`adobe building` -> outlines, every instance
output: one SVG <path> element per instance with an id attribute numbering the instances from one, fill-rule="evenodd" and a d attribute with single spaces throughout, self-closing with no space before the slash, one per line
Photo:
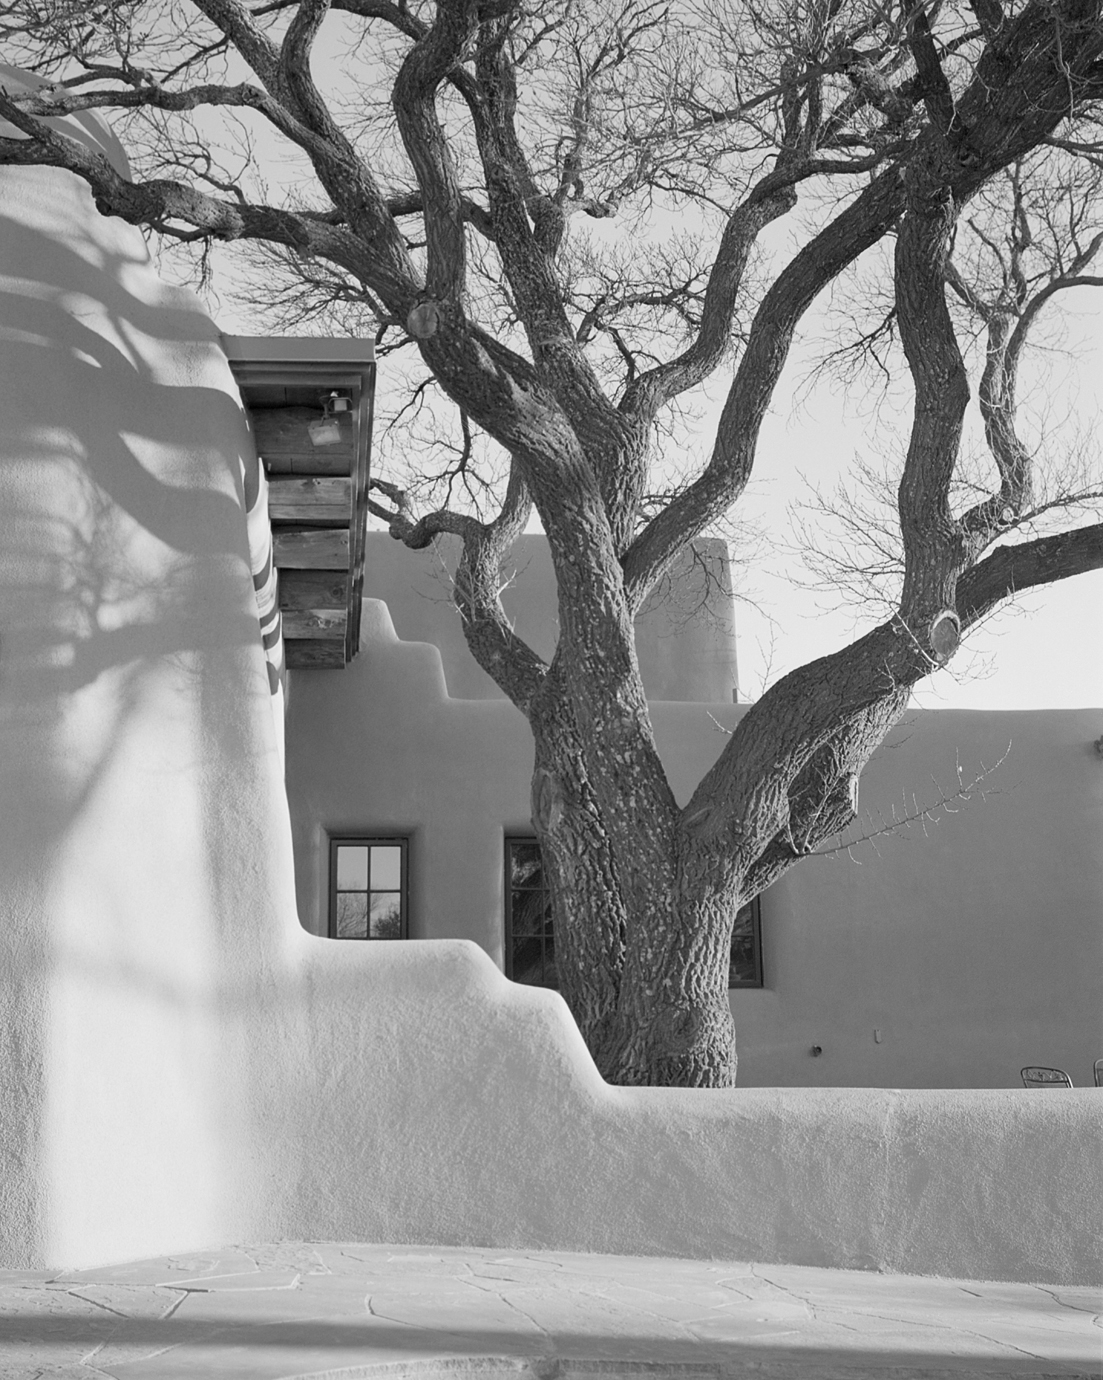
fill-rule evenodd
<path id="1" fill-rule="evenodd" d="M 922 841 L 886 841 L 879 862 L 804 862 L 761 899 L 761 985 L 733 988 L 743 1087 L 715 1092 L 610 1087 L 602 1082 L 557 992 L 506 979 L 506 842 L 527 834 L 529 748 L 522 719 L 463 661 L 435 559 L 356 532 L 371 355 L 356 341 L 281 346 L 280 368 L 305 369 L 309 382 L 235 378 L 241 359 L 193 295 L 157 280 L 139 232 L 96 212 L 85 184 L 63 170 L 9 167 L 0 172 L 0 1267 L 91 1266 L 244 1240 L 312 1239 L 469 1244 L 788 1262 L 990 1279 L 1088 1283 L 1099 1273 L 1103 1218 L 1098 1146 L 1103 1100 L 1094 1087 L 1039 1094 L 1016 1086 L 1020 1063 L 1058 1063 L 1084 1084 L 1100 1045 L 1097 987 L 1103 883 L 1100 711 L 913 715 L 862 775 L 862 807 L 877 818 L 919 774 L 948 782 L 1011 749 L 987 803 L 966 809 Z M 695 627 L 660 607 L 640 635 L 658 742 L 681 799 L 714 758 L 737 715 L 731 626 Z M 312 424 L 349 434 L 347 469 L 337 474 L 264 473 L 247 410 L 250 386 L 314 390 Z M 538 623 L 548 596 L 539 547 L 528 547 L 506 605 Z M 394 940 L 331 939 L 330 892 L 351 928 L 364 903 Z M 310 489 L 335 509 L 313 541 L 296 534 L 296 506 Z M 91 116 L 68 126 L 126 169 L 121 148 Z M 292 580 L 281 616 L 272 563 L 323 574 Z M 344 883 L 328 869 L 341 840 L 351 841 Z"/>
<path id="2" fill-rule="evenodd" d="M 756 963 L 732 978 L 742 1086 L 1013 1087 L 1024 1064 L 1053 1064 L 1087 1084 L 1103 1043 L 1099 990 L 1103 953 L 1100 839 L 1103 769 L 1092 736 L 1101 716 L 1093 711 L 1027 712 L 911 711 L 861 775 L 859 836 L 940 797 L 999 762 L 979 797 L 850 850 L 803 861 L 761 897 Z M 406 855 L 405 933 L 412 939 L 461 938 L 476 942 L 504 971 L 510 972 L 510 844 L 530 837 L 531 740 L 525 722 L 468 653 L 449 589 L 450 548 L 411 552 L 382 532 L 368 534 L 361 655 L 338 674 L 289 674 L 287 773 L 300 921 L 312 934 L 335 934 L 336 878 L 331 839 L 400 841 Z M 637 627 L 638 651 L 659 747 L 677 798 L 686 801 L 746 708 L 732 702 L 736 683 L 735 615 L 724 543 L 712 542 L 682 564 L 675 588 L 646 610 Z M 555 647 L 554 579 L 544 538 L 522 537 L 511 559 L 503 602 L 516 630 L 545 656 Z"/>

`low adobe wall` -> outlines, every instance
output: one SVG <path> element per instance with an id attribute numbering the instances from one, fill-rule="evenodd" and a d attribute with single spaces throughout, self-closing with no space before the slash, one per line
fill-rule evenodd
<path id="1" fill-rule="evenodd" d="M 340 1048 L 341 1056 L 311 1070 L 304 1058 L 301 1105 L 290 1089 L 286 1173 L 299 1176 L 279 1227 L 292 1236 L 725 1258 L 964 1277 L 1087 1283 L 1103 1275 L 1103 1172 L 1098 1151 L 1103 1095 L 1090 1088 L 1055 1095 L 1018 1090 L 739 1089 L 728 1091 L 614 1088 L 602 1082 L 559 996 L 509 984 L 476 945 L 465 941 L 373 946 L 308 939 L 313 996 L 303 1022 L 316 1056 Z"/>
<path id="2" fill-rule="evenodd" d="M 601 1082 L 558 996 L 511 987 L 474 944 L 337 945 L 304 933 L 295 915 L 289 825 L 249 567 L 240 465 L 249 443 L 213 327 L 193 298 L 157 283 L 137 232 L 96 215 L 85 187 L 62 171 L 5 169 L 0 175 L 0 793 L 5 803 L 0 851 L 0 1266 L 80 1267 L 284 1235 L 717 1256 L 1053 1282 L 1088 1282 L 1098 1274 L 1103 1202 L 1096 1151 L 1103 1103 L 1096 1094 L 746 1090 L 717 1093 L 609 1088 Z"/>

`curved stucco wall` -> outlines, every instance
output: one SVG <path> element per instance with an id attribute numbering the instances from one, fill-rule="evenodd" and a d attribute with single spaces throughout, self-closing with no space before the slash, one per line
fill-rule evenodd
<path id="1" fill-rule="evenodd" d="M 247 1022 L 258 967 L 280 972 L 280 933 L 295 928 L 287 817 L 247 550 L 241 470 L 249 441 L 236 390 L 212 323 L 194 297 L 159 283 L 137 230 L 96 214 L 86 187 L 66 172 L 6 168 L 0 175 L 0 1060 L 0 1252 L 6 1262 L 116 1258 L 145 1252 L 154 1241 L 205 1244 L 245 1225 L 255 1190 L 243 1162 L 256 1133 L 246 1110 L 256 1054 Z"/>
<path id="2" fill-rule="evenodd" d="M 512 987 L 475 944 L 338 945 L 305 933 L 294 914 L 290 832 L 249 568 L 241 478 L 248 437 L 213 327 L 191 297 L 157 283 L 136 231 L 96 216 L 85 188 L 66 173 L 9 169 L 0 174 L 0 1092 L 0 1266 L 87 1266 L 278 1235 L 678 1253 L 1017 1279 L 1090 1281 L 1099 1267 L 1099 1098 L 1094 1094 L 749 1090 L 720 1093 L 613 1089 L 602 1084 L 558 996 Z M 443 680 L 433 649 L 411 649 L 420 666 Z"/>
<path id="3" fill-rule="evenodd" d="M 51 129 L 65 135 L 95 153 L 102 154 L 117 172 L 128 178 L 131 174 L 128 157 L 121 143 L 102 116 L 96 110 L 87 110 L 68 117 L 47 119 L 44 123 Z M 50 80 L 0 61 L 0 90 L 13 94 L 50 86 Z M 7 120 L 0 119 L 0 137 L 21 139 L 29 137 Z"/>

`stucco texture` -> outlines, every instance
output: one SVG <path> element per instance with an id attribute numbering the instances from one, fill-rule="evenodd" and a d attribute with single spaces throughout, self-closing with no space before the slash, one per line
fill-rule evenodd
<path id="1" fill-rule="evenodd" d="M 291 835 L 250 574 L 240 469 L 252 461 L 246 429 L 214 328 L 192 297 L 158 283 L 136 231 L 97 216 L 84 186 L 64 172 L 7 169 L 0 176 L 0 1035 L 0 1267 L 84 1267 L 250 1239 L 337 1238 L 719 1256 L 995 1278 L 1089 1283 L 1099 1272 L 1100 1216 L 1097 1093 L 752 1089 L 711 1094 L 605 1087 L 557 995 L 513 988 L 474 942 L 341 945 L 305 933 L 295 914 Z M 463 723 L 491 752 L 504 751 L 496 705 L 482 704 Z M 435 652 L 405 651 L 444 695 Z M 362 717 L 354 729 L 364 740 L 391 730 L 385 718 Z M 316 751 L 329 752 L 334 724 L 314 721 Z M 370 670 L 317 675 L 349 687 Z"/>
<path id="2" fill-rule="evenodd" d="M 240 472 L 249 436 L 215 328 L 194 297 L 159 283 L 137 231 L 96 214 L 86 187 L 65 172 L 8 169 L 0 182 L 0 591 L 0 1100 L 0 1254 L 6 1262 L 126 1257 L 161 1239 L 201 1244 L 222 1238 L 255 1195 L 240 1149 L 254 1134 L 244 1090 L 256 1073 L 248 1013 L 259 994 L 257 971 L 278 972 L 279 926 L 295 927 L 286 810 L 248 558 Z"/>

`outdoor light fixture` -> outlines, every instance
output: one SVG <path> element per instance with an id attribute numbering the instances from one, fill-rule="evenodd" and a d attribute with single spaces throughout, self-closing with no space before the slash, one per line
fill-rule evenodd
<path id="1" fill-rule="evenodd" d="M 351 410 L 351 398 L 347 393 L 333 390 L 320 396 L 322 411 L 322 418 L 308 424 L 307 431 L 312 445 L 316 447 L 338 444 L 342 439 L 337 417 Z"/>
<path id="2" fill-rule="evenodd" d="M 1094 745 L 1096 753 L 1101 757 L 1103 757 L 1103 734 L 1097 739 L 1095 740 Z"/>

